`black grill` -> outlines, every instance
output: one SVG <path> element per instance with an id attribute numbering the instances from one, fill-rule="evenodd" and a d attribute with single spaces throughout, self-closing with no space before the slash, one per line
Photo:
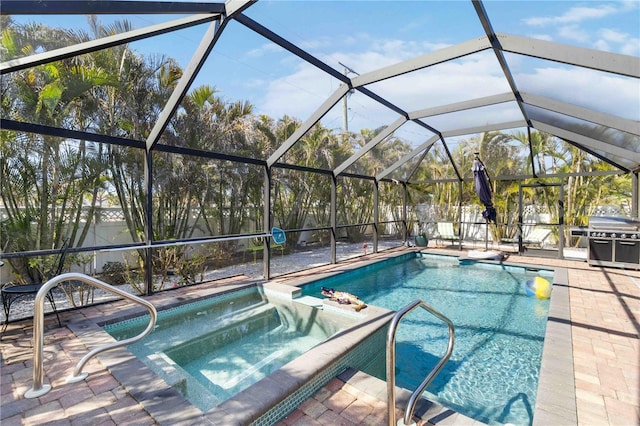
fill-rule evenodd
<path id="1" fill-rule="evenodd" d="M 589 244 L 588 255 L 588 261 L 589 265 L 607 266 L 636 269 L 640 268 L 640 220 L 636 218 L 594 216 L 589 218 L 589 226 L 587 231 Z"/>

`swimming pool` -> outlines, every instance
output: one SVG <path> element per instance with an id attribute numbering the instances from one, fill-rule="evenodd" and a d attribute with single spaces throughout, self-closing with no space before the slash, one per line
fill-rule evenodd
<path id="1" fill-rule="evenodd" d="M 505 423 L 532 424 L 543 345 L 549 306 L 549 301 L 527 296 L 525 286 L 526 280 L 539 276 L 552 280 L 553 272 L 549 270 L 533 270 L 496 264 L 480 263 L 460 265 L 456 257 L 429 255 L 404 256 L 303 286 L 303 295 L 319 295 L 321 286 L 330 287 L 355 294 L 368 304 L 396 310 L 416 299 L 421 299 L 433 306 L 451 319 L 456 326 L 456 345 L 450 360 L 427 390 L 429 398 L 474 419 L 491 424 Z M 447 327 L 427 313 L 418 310 L 411 313 L 399 326 L 397 338 L 397 385 L 414 390 L 443 354 L 447 344 Z M 383 353 L 362 370 L 383 379 L 385 375 L 385 362 Z"/>
<path id="2" fill-rule="evenodd" d="M 327 315 L 310 306 L 273 295 L 266 296 L 263 289 L 254 286 L 165 310 L 159 312 L 157 325 L 148 337 L 127 347 L 132 353 L 201 411 L 205 412 L 236 395 L 280 368 L 318 344 L 353 324 L 356 320 L 347 316 Z M 145 315 L 135 318 L 103 326 L 105 330 L 118 341 L 138 334 L 145 327 L 149 320 Z"/>

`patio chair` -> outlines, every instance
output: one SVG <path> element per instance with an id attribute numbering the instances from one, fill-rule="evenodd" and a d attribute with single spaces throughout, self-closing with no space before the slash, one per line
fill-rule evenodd
<path id="1" fill-rule="evenodd" d="M 5 315 L 5 319 L 1 334 L 5 332 L 8 325 L 11 307 L 16 301 L 26 297 L 35 297 L 42 286 L 50 279 L 61 274 L 63 269 L 68 247 L 68 241 L 65 241 L 59 251 L 57 259 L 54 263 L 54 268 L 43 275 L 44 282 L 33 284 L 23 284 L 7 283 L 1 287 L 0 294 Z M 51 290 L 47 293 L 46 297 L 56 316 L 59 326 L 62 326 Z"/>
<path id="2" fill-rule="evenodd" d="M 459 241 L 460 237 L 455 233 L 454 227 L 452 222 L 437 222 L 437 239 L 442 240 L 454 242 L 455 241 Z"/>
<path id="3" fill-rule="evenodd" d="M 543 248 L 545 241 L 551 234 L 551 230 L 543 228 L 535 228 L 522 239 L 522 244 L 528 246 L 536 246 L 539 248 Z M 518 244 L 518 237 L 514 238 L 505 238 L 501 239 L 501 242 L 508 243 Z"/>

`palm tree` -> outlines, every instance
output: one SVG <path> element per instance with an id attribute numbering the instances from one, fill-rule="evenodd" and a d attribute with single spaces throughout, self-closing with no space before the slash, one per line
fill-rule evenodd
<path id="1" fill-rule="evenodd" d="M 588 217 L 595 206 L 605 203 L 618 203 L 619 199 L 631 193 L 628 189 L 631 181 L 628 176 L 623 177 L 611 176 L 576 176 L 570 175 L 561 183 L 565 186 L 564 207 L 566 224 L 571 226 L 586 225 Z M 581 150 L 574 147 L 551 135 L 537 131 L 531 131 L 531 143 L 533 147 L 537 173 L 541 175 L 545 173 L 560 173 L 571 174 L 601 170 L 613 170 L 613 167 Z M 541 198 L 539 192 L 529 190 L 529 203 L 543 204 L 548 211 L 554 212 L 558 203 L 558 194 L 548 191 L 543 191 Z M 513 138 L 528 147 L 528 136 L 522 133 L 516 133 Z M 622 197 L 612 195 L 621 193 Z M 554 178 L 554 183 L 559 180 Z M 557 221 L 557 218 L 551 220 Z"/>
<path id="2" fill-rule="evenodd" d="M 3 236 L 9 250 L 16 251 L 49 249 L 61 246 L 63 240 L 69 239 L 71 244 L 82 244 L 91 223 L 97 197 L 97 191 L 102 185 L 103 162 L 98 160 L 100 156 L 99 149 L 82 141 L 65 141 L 48 136 L 24 135 L 3 131 L 1 160 L 3 187 L 21 188 L 10 195 L 3 191 L 3 201 L 7 207 L 12 209 L 9 220 L 3 224 Z M 112 84 L 109 76 L 88 61 L 63 60 L 17 72 L 3 80 L 2 93 L 3 115 L 19 121 L 35 122 L 55 127 L 65 127 L 86 130 L 91 124 L 95 107 L 89 100 L 89 93 L 94 86 Z M 72 32 L 49 29 L 41 26 L 25 25 L 6 28 L 1 39 L 5 54 L 9 57 L 78 42 L 79 37 Z M 37 262 L 27 263 L 27 259 L 11 262 L 17 274 L 27 280 L 39 280 L 43 266 Z M 36 222 L 35 229 L 26 224 Z M 16 173 L 15 167 L 21 167 L 22 171 Z"/>

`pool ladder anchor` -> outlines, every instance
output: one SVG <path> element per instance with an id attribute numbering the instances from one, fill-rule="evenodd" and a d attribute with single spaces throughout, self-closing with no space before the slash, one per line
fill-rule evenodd
<path id="1" fill-rule="evenodd" d="M 428 386 L 437 375 L 449 359 L 453 350 L 455 338 L 454 326 L 450 319 L 422 300 L 415 300 L 397 311 L 390 323 L 387 336 L 386 366 L 387 382 L 387 390 L 388 422 L 388 426 L 407 426 L 417 424 L 412 420 L 417 401 Z M 422 307 L 430 313 L 447 324 L 449 337 L 447 349 L 444 355 L 436 365 L 429 373 L 415 391 L 410 396 L 405 413 L 404 419 L 399 419 L 396 425 L 395 409 L 396 401 L 395 376 L 396 356 L 395 345 L 397 329 L 401 320 L 408 314 L 418 307 Z"/>
<path id="2" fill-rule="evenodd" d="M 97 354 L 119 347 L 128 345 L 139 341 L 151 332 L 156 324 L 157 312 L 153 304 L 141 298 L 126 292 L 87 275 L 78 273 L 67 273 L 56 276 L 45 283 L 36 295 L 34 305 L 34 318 L 33 337 L 34 341 L 33 368 L 33 387 L 24 393 L 24 398 L 37 398 L 51 391 L 51 385 L 43 384 L 43 353 L 44 301 L 47 294 L 50 290 L 61 282 L 73 280 L 82 282 L 115 294 L 134 302 L 142 305 L 149 310 L 150 320 L 148 325 L 143 332 L 131 338 L 103 345 L 90 351 L 79 361 L 74 370 L 73 375 L 66 380 L 67 383 L 74 383 L 84 380 L 89 374 L 81 371 L 85 364 Z"/>

